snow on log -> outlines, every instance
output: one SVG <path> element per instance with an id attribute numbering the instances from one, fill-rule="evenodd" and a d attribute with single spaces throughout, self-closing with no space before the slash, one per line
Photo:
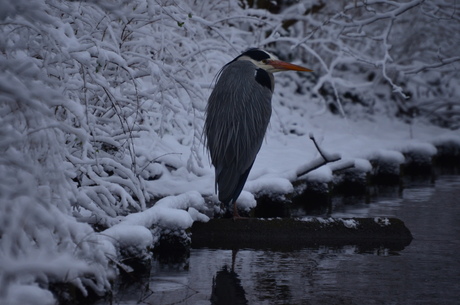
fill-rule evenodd
<path id="1" fill-rule="evenodd" d="M 400 219 L 375 217 L 376 218 L 323 218 L 308 217 L 300 219 L 283 218 L 269 219 L 259 219 L 255 218 L 234 220 L 230 219 L 211 219 L 208 223 L 195 222 L 191 228 L 192 236 L 192 248 L 211 248 L 234 249 L 250 248 L 255 249 L 297 249 L 319 245 L 332 246 L 357 245 L 366 248 L 386 247 L 395 250 L 401 250 L 410 244 L 412 236 L 410 231 Z"/>

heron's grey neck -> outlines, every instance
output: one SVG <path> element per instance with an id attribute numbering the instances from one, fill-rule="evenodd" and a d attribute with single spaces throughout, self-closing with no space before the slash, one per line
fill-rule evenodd
<path id="1" fill-rule="evenodd" d="M 272 73 L 265 70 L 256 66 L 253 62 L 245 60 L 238 60 L 229 64 L 225 69 L 232 69 L 232 75 L 239 75 L 239 77 L 233 81 L 239 82 L 245 80 L 254 80 L 261 85 L 268 88 L 273 92 L 274 88 L 274 77 Z"/>

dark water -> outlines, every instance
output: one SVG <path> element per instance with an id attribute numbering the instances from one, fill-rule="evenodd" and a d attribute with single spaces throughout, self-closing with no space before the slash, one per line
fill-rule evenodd
<path id="1" fill-rule="evenodd" d="M 334 203 L 332 217 L 359 217 L 392 216 L 402 219 L 413 234 L 414 239 L 410 245 L 400 252 L 382 248 L 362 253 L 354 245 L 338 248 L 318 247 L 292 251 L 232 250 L 192 249 L 188 260 L 178 263 L 162 264 L 155 262 L 149 277 L 137 284 L 115 294 L 111 304 L 459 304 L 460 292 L 460 176 L 446 176 L 437 177 L 435 182 L 424 180 L 406 183 L 407 187 L 402 190 L 394 187 L 379 190 L 379 195 L 369 200 L 356 200 L 354 204 Z"/>

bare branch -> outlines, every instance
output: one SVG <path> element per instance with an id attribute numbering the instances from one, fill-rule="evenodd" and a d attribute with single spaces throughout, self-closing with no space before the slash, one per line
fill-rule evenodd
<path id="1" fill-rule="evenodd" d="M 341 159 L 341 158 L 340 154 L 334 153 L 329 153 L 325 151 L 320 147 L 312 133 L 310 133 L 309 137 L 313 142 L 316 148 L 320 155 L 321 156 L 317 158 L 302 166 L 297 169 L 296 173 L 297 177 L 303 176 L 304 175 L 328 163 L 335 162 Z"/>
<path id="2" fill-rule="evenodd" d="M 440 62 L 431 64 L 423 64 L 417 67 L 414 67 L 410 69 L 405 70 L 404 73 L 407 74 L 416 74 L 420 72 L 445 66 L 451 64 L 455 62 L 460 61 L 460 56 L 454 56 L 456 57 L 452 57 L 443 59 L 439 59 Z"/>

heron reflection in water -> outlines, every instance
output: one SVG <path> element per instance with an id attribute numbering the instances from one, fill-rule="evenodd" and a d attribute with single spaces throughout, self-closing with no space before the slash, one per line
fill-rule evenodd
<path id="1" fill-rule="evenodd" d="M 227 265 L 224 265 L 221 270 L 217 272 L 213 280 L 211 299 L 211 305 L 244 305 L 248 304 L 248 300 L 246 299 L 245 292 L 237 273 L 234 271 L 234 267 L 236 256 L 238 250 L 232 250 L 232 265 L 229 271 Z"/>

